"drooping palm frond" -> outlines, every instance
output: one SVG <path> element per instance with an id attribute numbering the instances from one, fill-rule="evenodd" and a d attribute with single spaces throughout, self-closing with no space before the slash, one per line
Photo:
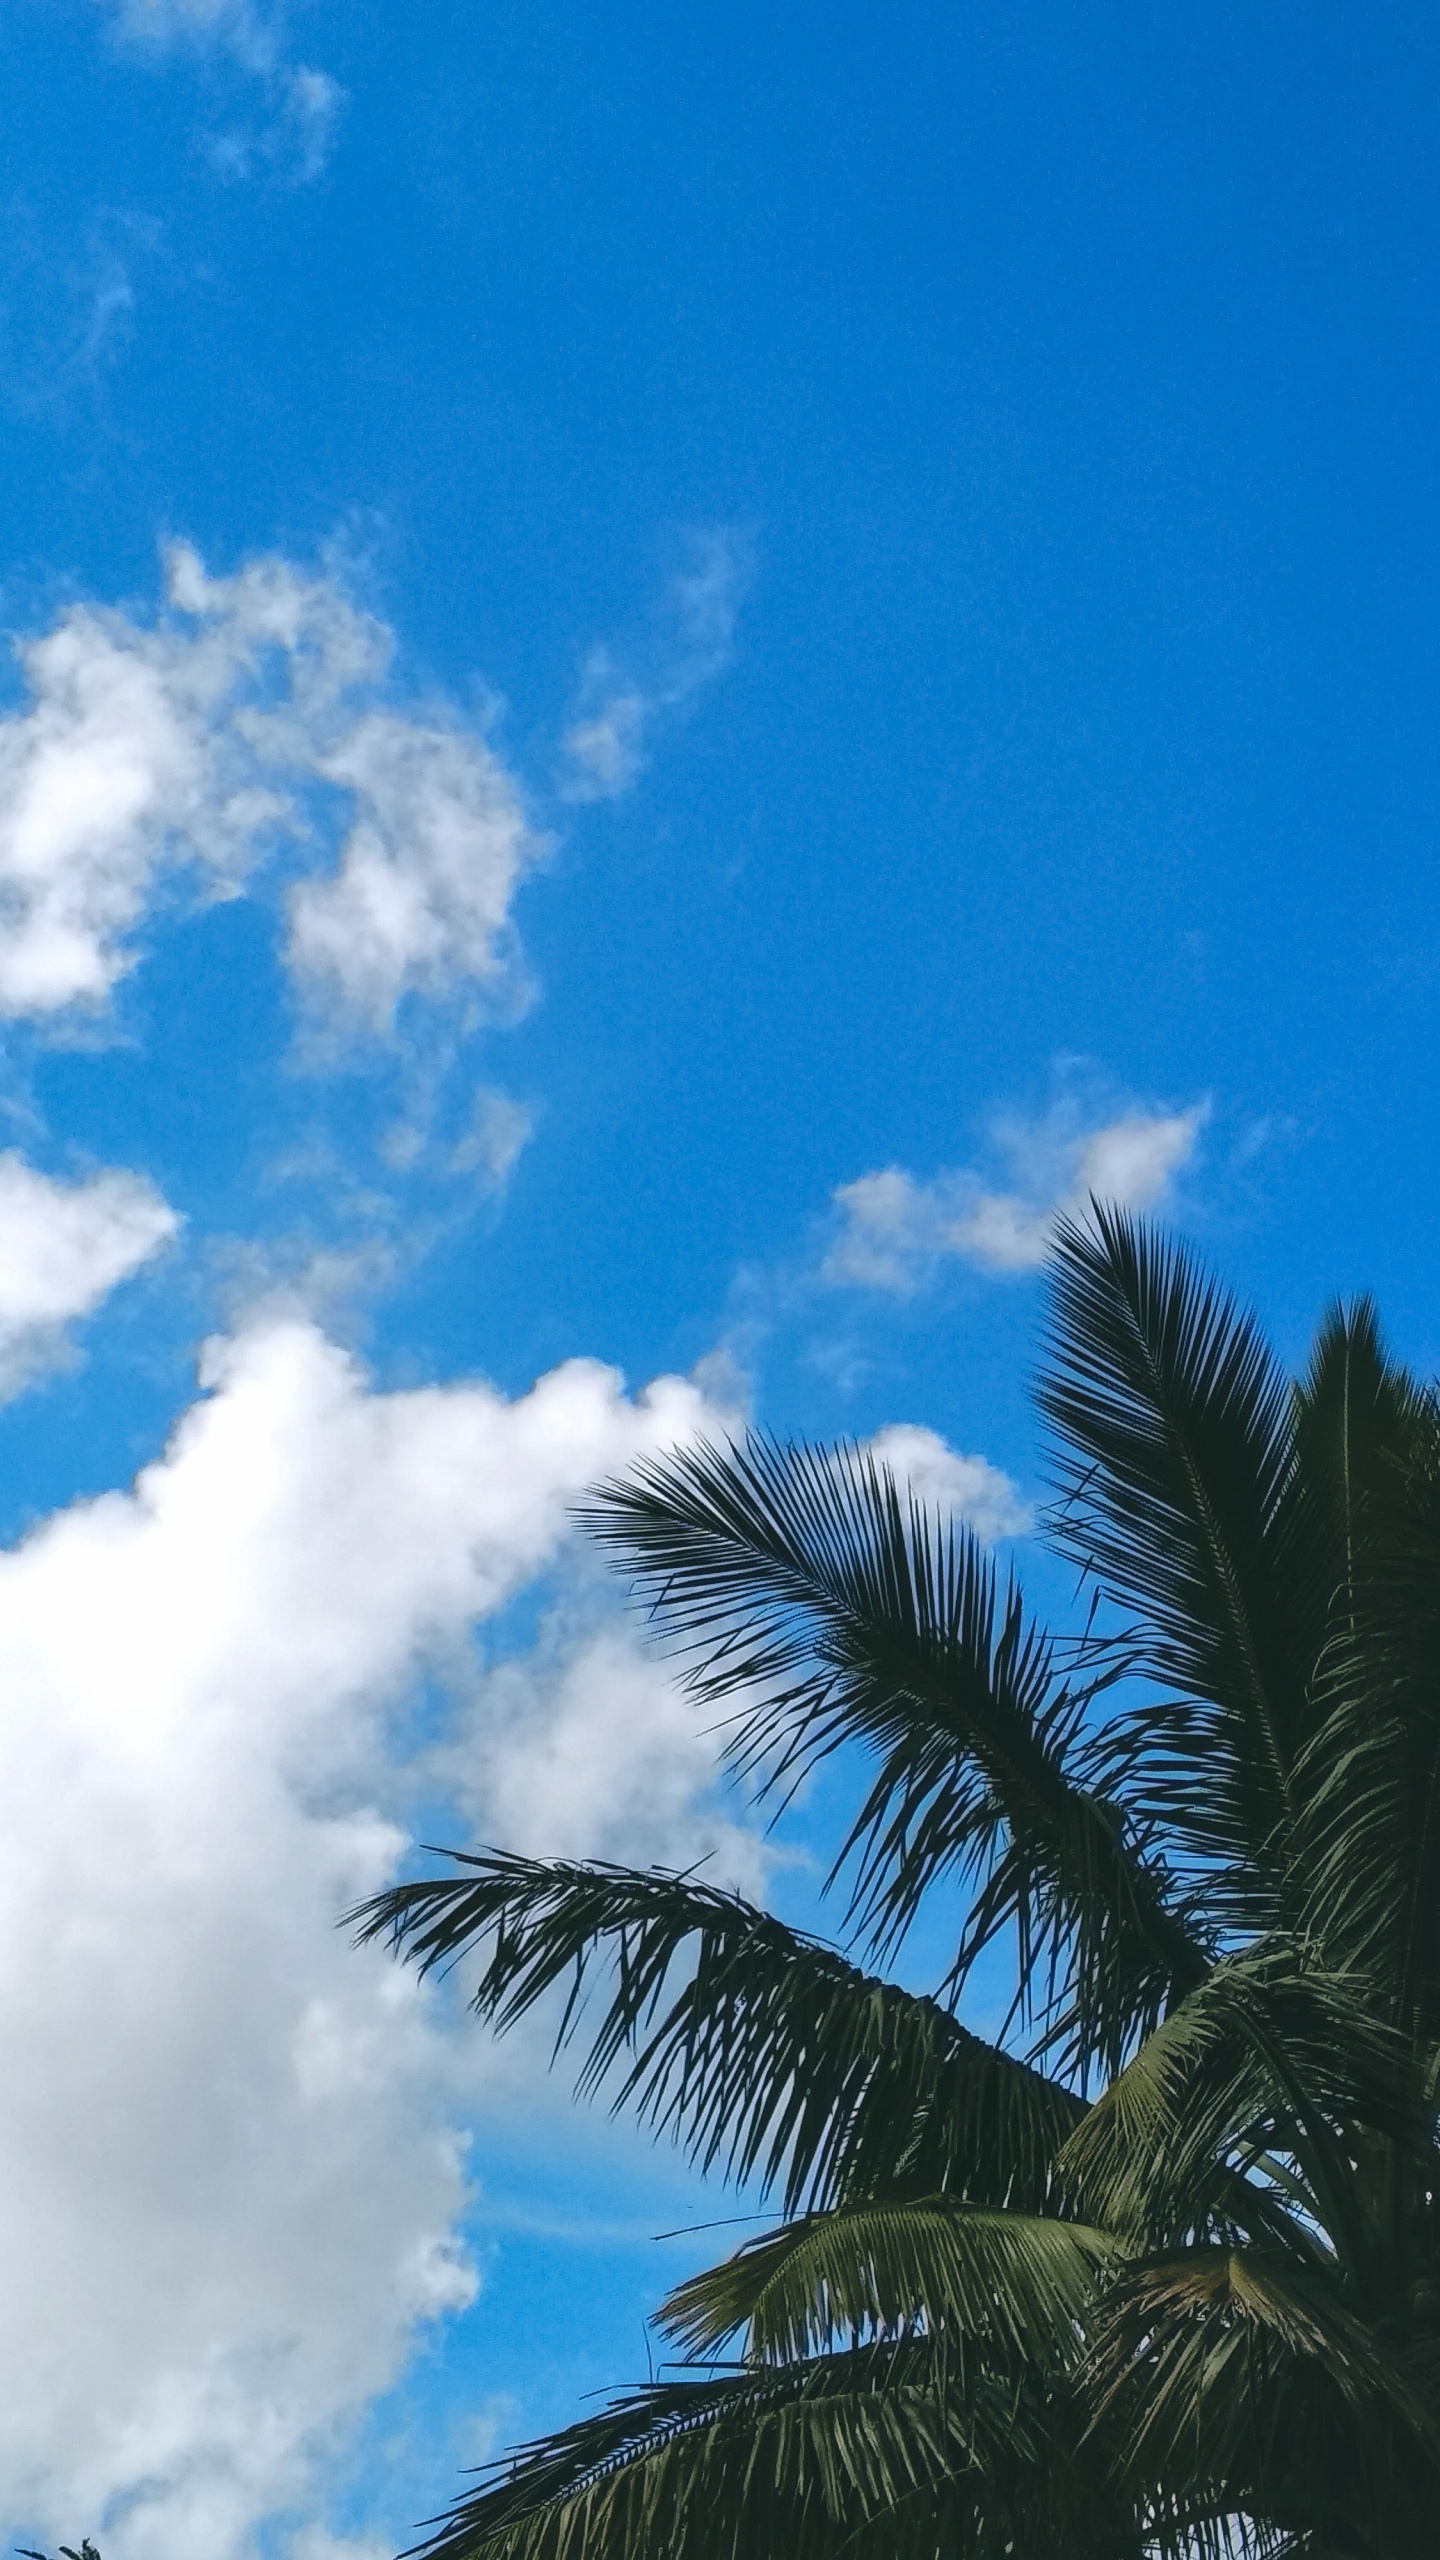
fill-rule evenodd
<path id="1" fill-rule="evenodd" d="M 1364 2242 L 1351 2192 L 1356 2134 L 1377 2131 L 1439 2165 L 1414 2088 L 1408 2050 L 1376 2013 L 1365 1982 L 1325 1972 L 1293 1947 L 1279 1944 L 1227 1959 L 1163 2022 L 1077 2126 L 1060 2158 L 1061 2176 L 1079 2206 L 1138 2243 L 1172 2241 L 1214 2222 L 1237 2222 L 1241 2231 L 1284 2235 L 1297 2255 L 1313 2260 L 1315 2230 L 1324 2230 L 1343 2264 L 1363 2259 Z M 1287 2196 L 1265 2171 L 1276 2158 L 1291 2162 Z M 1246 2189 L 1244 2170 L 1261 2163 L 1264 2185 Z"/>
<path id="2" fill-rule="evenodd" d="M 633 2560 L 637 2552 L 685 2553 L 686 2560 L 747 2560 L 782 2551 L 789 2560 L 935 2560 L 949 2550 L 997 2560 L 1020 2549 L 1046 2552 L 1047 2560 L 1141 2560 L 1142 2542 L 1131 2514 L 1106 2491 L 1102 2462 L 1085 2451 L 1076 2414 L 937 2341 L 905 2341 L 712 2380 L 658 2385 L 496 2466 L 482 2489 L 458 2504 L 423 2548 L 426 2560 Z"/>
<path id="3" fill-rule="evenodd" d="M 1257 1328 L 1184 1252 L 1112 1207 L 1095 1203 L 1088 1221 L 1061 1227 L 1052 1266 L 1050 1321 L 1036 1398 L 1055 1445 L 1060 1501 L 1050 1520 L 1055 1542 L 1109 1593 L 1132 1624 L 1132 1667 L 1164 1692 L 1114 1731 L 1099 1766 L 1128 1776 L 1131 1801 L 1205 1867 L 1213 1906 L 1239 1927 L 1274 1924 L 1265 1853 L 1291 1809 L 1291 1771 L 1305 1734 L 1305 1684 L 1323 1636 L 1326 1574 L 1303 1530 L 1291 1390 Z"/>
<path id="4" fill-rule="evenodd" d="M 1098 2277 L 1119 2255 L 1113 2236 L 1093 2226 L 935 2197 L 859 2204 L 805 2217 L 750 2241 L 723 2264 L 683 2281 L 660 2308 L 658 2324 L 688 2356 L 712 2356 L 744 2330 L 748 2357 L 766 2363 L 804 2358 L 848 2342 L 913 2334 L 964 2338 L 989 2345 L 1001 2360 L 1023 2359 L 1037 2372 L 1067 2370 L 1073 2365 L 1081 2320 L 1094 2306 Z"/>
<path id="5" fill-rule="evenodd" d="M 1347 2308 L 1335 2277 L 1297 2260 L 1261 2251 L 1204 2247 L 1120 2271 L 1096 2321 L 1087 2376 L 1098 2425 L 1109 2424 L 1124 2452 L 1124 2469 L 1138 2495 L 1147 2480 L 1226 2482 L 1233 2508 L 1267 2514 L 1318 2554 L 1348 2548 L 1368 2453 L 1391 2450 L 1392 2430 L 1401 2438 L 1400 2476 L 1406 2459 L 1433 2466 L 1440 2444 L 1433 2382 Z M 1402 2538 L 1385 2549 L 1423 2548 Z"/>
<path id="6" fill-rule="evenodd" d="M 1317 1727 L 1297 1768 L 1298 1816 L 1287 1845 L 1285 1888 L 1297 1927 L 1333 1961 L 1367 1976 L 1376 2008 L 1402 2024 L 1414 2021 L 1413 1990 L 1420 1988 L 1422 2017 L 1435 2011 L 1423 1994 L 1434 1985 L 1437 1952 L 1431 1943 L 1415 1944 L 1415 1918 L 1437 1918 L 1434 1823 L 1436 1779 L 1440 1776 L 1440 1729 L 1432 1737 L 1429 1768 L 1416 1767 L 1418 1734 L 1407 1730 L 1407 1704 L 1421 1727 L 1435 1720 L 1432 1700 L 1404 1694 L 1405 1678 L 1394 1664 L 1381 1674 L 1385 1630 L 1369 1645 L 1359 1622 L 1335 1639 L 1316 1681 Z"/>
<path id="7" fill-rule="evenodd" d="M 836 1862 L 857 1861 L 853 1914 L 878 1948 L 892 1947 L 937 1879 L 950 1874 L 976 1891 L 956 1978 L 996 1934 L 1013 1923 L 1021 1947 L 1022 1989 L 1045 1996 L 1062 1979 L 1072 1995 L 1056 2032 L 1071 2058 L 1117 2058 L 1205 1969 L 1206 1953 L 1113 1806 L 1078 1784 L 1070 1766 L 1087 1696 L 1056 1677 L 1050 1649 L 1027 1625 L 1016 1591 L 999 1603 L 992 1564 L 969 1533 L 931 1518 L 864 1452 L 800 1450 L 752 1437 L 741 1448 L 686 1448 L 599 1489 L 582 1517 L 622 1564 L 684 1661 L 689 1686 L 708 1702 L 738 1701 L 728 1730 L 731 1755 L 771 1791 L 847 1742 L 869 1745 L 879 1766 Z"/>
<path id="8" fill-rule="evenodd" d="M 579 2087 L 589 2093 L 618 2078 L 614 2101 L 675 2138 L 701 2167 L 781 2191 L 785 2208 L 887 2192 L 951 2192 L 989 2203 L 1043 2204 L 1057 2150 L 1082 2113 L 1081 2102 L 1037 2071 L 965 2029 L 944 2006 L 862 1972 L 838 1953 L 727 1892 L 689 1877 L 492 1854 L 452 1858 L 460 1873 L 397 1887 L 349 1914 L 365 1939 L 384 1937 L 425 1972 L 479 1950 L 484 1966 L 471 2000 L 477 2013 L 503 2032 L 552 1992 L 563 1993 L 556 2048 L 585 2039 Z"/>

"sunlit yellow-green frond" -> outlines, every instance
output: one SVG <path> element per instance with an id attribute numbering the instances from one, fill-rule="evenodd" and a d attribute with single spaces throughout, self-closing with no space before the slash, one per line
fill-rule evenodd
<path id="1" fill-rule="evenodd" d="M 1097 2281 L 1119 2254 L 1109 2234 L 1079 2223 L 984 2208 L 940 2197 L 845 2207 L 808 2217 L 750 2242 L 722 2265 L 682 2282 L 661 2307 L 658 2324 L 689 2355 L 715 2354 L 743 2330 L 750 2359 L 769 2363 L 812 2355 L 837 2344 L 918 2334 L 992 2343 L 1003 2355 L 1033 2358 L 1039 2367 L 1065 2367 L 1073 2360 L 1080 2326 L 1095 2302 Z"/>

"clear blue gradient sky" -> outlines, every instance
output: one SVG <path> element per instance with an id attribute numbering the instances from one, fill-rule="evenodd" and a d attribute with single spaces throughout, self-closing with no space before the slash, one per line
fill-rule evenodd
<path id="1" fill-rule="evenodd" d="M 1417 6 L 767 8 L 171 0 L 11 0 L 0 19 L 0 617 L 17 644 L 0 709 L 0 1554 L 0 2225 L 14 2277 L 0 2403 L 0 2517 L 28 2539 L 95 2532 L 112 2560 L 386 2551 L 451 2491 L 459 2464 L 645 2372 L 644 2310 L 706 2240 L 647 2236 L 737 2205 L 547 2087 L 540 2045 L 500 2056 L 335 1936 L 335 1912 L 436 1833 L 581 1854 L 689 1858 L 807 1912 L 832 1804 L 815 1796 L 768 1849 L 564 1524 L 596 1470 L 695 1428 L 934 1435 L 891 1444 L 1064 1608 L 1027 1527 L 1044 1482 L 1026 1397 L 1048 1221 L 1092 1185 L 1169 1215 L 1258 1305 L 1290 1358 L 1333 1291 L 1372 1288 L 1405 1355 L 1436 1366 L 1437 605 L 1440 582 L 1440 25 Z"/>

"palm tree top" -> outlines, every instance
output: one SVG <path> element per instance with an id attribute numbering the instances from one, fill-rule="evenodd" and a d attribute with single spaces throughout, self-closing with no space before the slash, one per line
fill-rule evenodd
<path id="1" fill-rule="evenodd" d="M 1368 1300 L 1327 1312 L 1303 1377 L 1287 1379 L 1254 1323 L 1176 1242 L 1099 1203 L 1057 1238 L 1037 1396 L 1053 1463 L 1052 1544 L 1079 1569 L 1093 1606 L 1079 1636 L 1048 1637 L 970 1533 L 930 1511 L 865 1450 L 798 1447 L 765 1437 L 674 1451 L 596 1489 L 585 1510 L 693 1693 L 717 1711 L 734 1773 L 773 1807 L 829 1754 L 860 1747 L 866 1774 L 828 1876 L 845 1943 L 832 1947 L 695 1878 L 474 1853 L 364 1906 L 359 1924 L 426 1968 L 479 1958 L 471 2005 L 498 2030 L 558 1996 L 558 2047 L 579 2045 L 581 2082 L 680 2142 L 701 2166 L 775 2195 L 781 2224 L 673 2294 L 659 2319 L 687 2364 L 678 2377 L 511 2458 L 440 2522 L 426 2550 L 455 2560 L 739 2560 L 740 2553 L 1045 2554 L 1105 2560 L 1245 2550 L 1394 2560 L 1428 2547 L 1440 2467 L 1440 1407 L 1387 1356 Z M 903 1936 L 941 1889 L 965 1910 L 952 1961 L 928 1998 L 885 1978 Z M 963 2017 L 975 1959 L 998 1940 L 1011 1948 L 1018 1993 L 1010 2032 L 988 2042 Z"/>

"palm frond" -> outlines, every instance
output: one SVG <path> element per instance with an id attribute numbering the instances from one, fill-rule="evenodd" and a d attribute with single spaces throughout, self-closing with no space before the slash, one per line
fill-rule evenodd
<path id="1" fill-rule="evenodd" d="M 1080 2123 L 1060 2158 L 1060 2175 L 1080 2207 L 1137 2242 L 1177 2238 L 1195 2229 L 1197 2216 L 1250 2231 L 1286 2232 L 1297 2255 L 1314 2258 L 1312 2227 L 1318 2225 L 1345 2264 L 1364 2253 L 1354 2203 L 1351 2157 L 1357 2130 L 1378 2131 L 1423 2156 L 1429 2149 L 1428 2127 L 1416 2099 L 1407 2048 L 1376 2016 L 1368 1984 L 1323 1971 L 1299 1950 L 1281 1944 L 1225 1960 L 1158 2028 Z M 1290 2213 L 1283 2187 L 1266 2170 L 1268 2154 L 1289 2162 Z M 1260 2168 L 1264 2186 L 1246 2187 L 1245 2171 Z"/>
<path id="2" fill-rule="evenodd" d="M 1079 2324 L 1094 2301 L 1097 2276 L 1118 2254 L 1112 2236 L 1091 2226 L 933 2197 L 859 2204 L 798 2220 L 751 2241 L 720 2265 L 687 2279 L 671 2293 L 658 2314 L 659 2326 L 689 2356 L 710 2357 L 744 2330 L 750 2359 L 770 2363 L 809 2357 L 841 2344 L 918 2333 L 983 2341 L 1003 2359 L 1025 2359 L 1037 2370 L 1065 2370 L 1074 2360 Z"/>
<path id="3" fill-rule="evenodd" d="M 1440 2478 L 1440 1402 L 1389 1359 L 1367 1301 L 1329 1311 L 1299 1385 L 1284 1380 L 1256 1327 L 1179 1248 L 1099 1204 L 1060 1236 L 1041 1404 L 1059 1454 L 1058 1542 L 1087 1575 L 1095 1610 L 1082 1636 L 1050 1645 L 978 1545 L 856 1448 L 688 1447 L 598 1489 L 585 1516 L 630 1574 L 695 1695 L 716 1710 L 735 1771 L 774 1805 L 834 1754 L 858 1799 L 826 1886 L 847 1895 L 843 1951 L 694 1876 L 482 1853 L 350 1915 L 425 1973 L 474 1960 L 473 2009 L 498 2032 L 544 2017 L 587 2093 L 629 2109 L 698 2164 L 777 2198 L 786 2220 L 672 2291 L 660 2321 L 694 2368 L 501 2463 L 436 2526 L 424 2560 L 1013 2560 L 1323 2560 L 1430 2548 Z M 959 2024 L 962 1985 L 997 1937 L 1019 1956 L 1016 2015 L 1033 2029 L 1024 2062 Z M 953 1910 L 954 1965 L 930 2000 L 876 1974 L 937 1885 Z"/>
<path id="4" fill-rule="evenodd" d="M 1332 2543 L 1325 2528 L 1355 2514 L 1355 2494 L 1367 2462 L 1390 2429 L 1399 2433 L 1401 2456 L 1433 2465 L 1440 2441 L 1433 2389 L 1346 2306 L 1335 2277 L 1293 2259 L 1255 2250 L 1201 2248 L 1120 2271 L 1097 2321 L 1085 2378 L 1097 2418 L 1124 2448 L 1125 2473 L 1137 2491 L 1145 2480 L 1224 2482 L 1236 2509 L 1257 2511 L 1302 2536 L 1319 2529 L 1319 2542 L 1297 2541 L 1299 2549 L 1344 2548 L 1348 2535 Z"/>
<path id="5" fill-rule="evenodd" d="M 1413 1379 L 1386 1351 L 1373 1301 L 1364 1296 L 1326 1308 L 1305 1373 L 1294 1389 L 1295 1436 L 1304 1483 L 1305 1534 L 1316 1554 L 1317 1577 L 1327 1609 L 1361 1595 L 1377 1555 L 1383 1554 L 1388 1528 L 1403 1510 L 1407 1475 L 1425 1419 L 1425 1399 Z"/>
<path id="6" fill-rule="evenodd" d="M 1370 1970 L 1395 2020 L 1429 2040 L 1440 2034 L 1440 1411 L 1402 1380 L 1392 1391 L 1386 1428 L 1363 1500 L 1350 1504 L 1352 1575 L 1339 1592 L 1314 1684 L 1315 1728 L 1297 1771 L 1298 1812 L 1288 1847 L 1288 1880 L 1297 1922 L 1343 1962 Z"/>
<path id="7" fill-rule="evenodd" d="M 452 1852 L 459 1874 L 398 1886 L 349 1914 L 365 1939 L 384 1938 L 427 1973 L 477 1949 L 484 1966 L 470 2005 L 502 2032 L 552 1992 L 563 1995 L 555 2045 L 584 2041 L 579 2087 L 588 2094 L 617 2081 L 613 2103 L 675 2139 L 701 2167 L 782 2191 L 785 2209 L 881 2192 L 952 2192 L 992 2204 L 1045 2202 L 1055 2153 L 1082 2113 L 1082 2103 L 1037 2071 L 964 2029 L 945 2007 L 862 1972 L 838 1953 L 731 1894 L 687 1876 Z"/>
<path id="8" fill-rule="evenodd" d="M 1057 2427 L 1053 2410 L 1009 2376 L 958 2363 L 951 2349 L 933 2341 L 905 2342 L 732 2377 L 659 2385 L 498 2465 L 480 2490 L 459 2503 L 422 2549 L 425 2560 L 632 2560 L 639 2552 L 685 2553 L 685 2560 L 747 2560 L 782 2549 L 790 2560 L 933 2560 L 945 2549 L 993 2560 L 1020 2547 L 1061 2560 L 1141 2560 L 1133 2522 L 1106 2492 L 1101 2464 L 1079 2449 L 1076 2419 Z"/>
<path id="9" fill-rule="evenodd" d="M 1165 1692 L 1114 1733 L 1099 1767 L 1127 1780 L 1129 1799 L 1203 1867 L 1214 1906 L 1245 1927 L 1272 1923 L 1266 1848 L 1291 1809 L 1291 1770 L 1305 1731 L 1305 1685 L 1321 1637 L 1326 1590 L 1296 1506 L 1296 1430 L 1290 1388 L 1257 1328 L 1183 1250 L 1101 1203 L 1086 1222 L 1061 1227 L 1051 1270 L 1050 1324 L 1036 1401 L 1054 1439 L 1060 1500 L 1049 1521 L 1056 1543 L 1110 1594 L 1130 1623 L 1130 1667 Z"/>
<path id="10" fill-rule="evenodd" d="M 582 1515 L 601 1542 L 618 1556 L 682 1658 L 690 1689 L 709 1703 L 738 1702 L 727 1731 L 731 1755 L 765 1793 L 783 1789 L 844 1743 L 867 1744 L 879 1766 L 835 1864 L 854 1862 L 853 1919 L 883 1951 L 903 1935 L 925 1893 L 946 1874 L 977 1893 L 956 1979 L 997 1932 L 1013 1923 L 1019 1938 L 1023 1986 L 1044 2002 L 1063 1979 L 1078 2004 L 1058 2030 L 1076 2059 L 1117 2057 L 1205 1968 L 1206 1956 L 1126 1827 L 1122 1811 L 1077 1783 L 1070 1764 L 1090 1692 L 1057 1678 L 1050 1649 L 1028 1625 L 1013 1587 L 1001 1602 L 990 1562 L 969 1533 L 933 1519 L 863 1452 L 788 1448 L 756 1436 L 739 1448 L 686 1448 L 599 1489 Z"/>

